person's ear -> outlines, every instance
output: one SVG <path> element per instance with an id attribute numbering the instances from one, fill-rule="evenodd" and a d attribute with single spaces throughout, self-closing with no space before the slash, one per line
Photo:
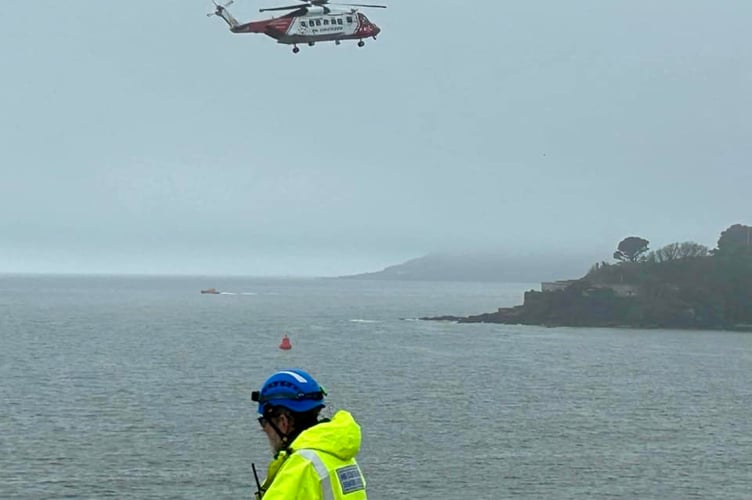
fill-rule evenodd
<path id="1" fill-rule="evenodd" d="M 284 413 L 280 413 L 278 420 L 278 426 L 280 430 L 283 434 L 288 434 L 290 430 L 291 424 L 289 416 Z"/>

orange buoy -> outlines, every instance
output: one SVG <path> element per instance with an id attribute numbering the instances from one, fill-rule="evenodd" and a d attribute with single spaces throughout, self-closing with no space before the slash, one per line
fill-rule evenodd
<path id="1" fill-rule="evenodd" d="M 290 350 L 292 347 L 288 336 L 285 334 L 279 346 L 280 349 L 285 350 Z"/>

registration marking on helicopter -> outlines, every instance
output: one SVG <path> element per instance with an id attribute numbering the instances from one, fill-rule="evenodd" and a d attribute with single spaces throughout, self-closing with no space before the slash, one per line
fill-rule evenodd
<path id="1" fill-rule="evenodd" d="M 313 34 L 318 33 L 339 32 L 343 32 L 344 28 L 339 26 L 335 27 L 325 28 L 316 28 L 312 29 Z"/>

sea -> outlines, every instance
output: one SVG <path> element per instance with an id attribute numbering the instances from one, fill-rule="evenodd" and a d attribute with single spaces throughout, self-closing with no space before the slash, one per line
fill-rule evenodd
<path id="1" fill-rule="evenodd" d="M 370 499 L 752 499 L 752 334 L 740 332 L 569 328 L 421 321 L 421 316 L 478 314 L 521 303 L 526 290 L 540 288 L 537 284 L 466 283 L 207 277 L 0 275 L 0 499 L 117 498 L 156 499 L 251 499 L 256 488 L 251 463 L 263 474 L 272 454 L 258 423 L 250 393 L 277 369 L 300 367 L 312 373 L 329 392 L 327 415 L 347 408 L 361 425 L 363 441 L 359 457 Z M 285 333 L 294 347 L 286 352 L 277 347 Z M 198 293 L 211 286 L 223 292 L 216 295 Z"/>

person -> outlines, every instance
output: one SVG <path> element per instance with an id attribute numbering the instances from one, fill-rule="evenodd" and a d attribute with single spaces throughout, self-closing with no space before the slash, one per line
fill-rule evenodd
<path id="1" fill-rule="evenodd" d="M 366 500 L 366 483 L 362 472 L 355 459 L 360 449 L 361 439 L 360 427 L 349 412 L 340 409 L 331 419 L 320 419 L 320 412 L 325 406 L 326 392 L 310 374 L 300 369 L 277 371 L 267 379 L 260 390 L 252 393 L 252 400 L 258 403 L 259 423 L 266 434 L 274 454 L 274 460 L 269 465 L 266 478 L 256 494 L 256 499 L 273 500 Z"/>

